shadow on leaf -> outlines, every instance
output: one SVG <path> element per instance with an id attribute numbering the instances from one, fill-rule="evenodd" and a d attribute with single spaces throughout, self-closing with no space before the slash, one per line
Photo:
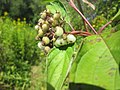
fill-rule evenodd
<path id="1" fill-rule="evenodd" d="M 70 44 L 59 47 L 60 50 L 65 50 L 69 47 L 71 47 L 75 44 L 72 43 Z"/>
<path id="2" fill-rule="evenodd" d="M 47 90 L 55 90 L 55 89 L 51 84 L 47 83 Z"/>
<path id="3" fill-rule="evenodd" d="M 120 74 L 120 63 L 119 65 L 119 76 Z"/>
<path id="4" fill-rule="evenodd" d="M 70 83 L 69 86 L 69 90 L 105 90 L 105 89 L 97 86 L 86 84 L 73 83 Z"/>

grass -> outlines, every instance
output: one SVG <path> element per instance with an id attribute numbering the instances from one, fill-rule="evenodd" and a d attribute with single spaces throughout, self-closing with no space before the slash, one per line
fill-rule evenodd
<path id="1" fill-rule="evenodd" d="M 46 90 L 41 87 L 45 87 L 44 81 L 43 76 L 44 78 L 44 61 L 45 59 L 44 54 L 41 58 L 41 53 L 42 53 L 38 47 L 37 46 L 37 41 L 35 41 L 36 32 L 35 29 L 28 24 L 26 24 L 26 21 L 20 21 L 20 19 L 16 20 L 18 21 L 13 20 L 6 16 L 2 16 L 1 18 L 0 16 L 0 89 L 5 90 L 14 90 L 12 89 L 19 90 Z"/>

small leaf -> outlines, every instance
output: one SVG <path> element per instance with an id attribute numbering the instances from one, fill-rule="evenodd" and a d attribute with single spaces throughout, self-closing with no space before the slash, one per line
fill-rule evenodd
<path id="1" fill-rule="evenodd" d="M 69 70 L 71 66 L 72 60 L 71 61 L 74 50 L 74 45 L 73 47 L 69 47 L 65 50 L 61 50 L 57 48 L 55 48 L 49 53 L 48 57 L 47 72 L 47 81 L 49 90 L 61 90 L 62 87 L 65 79 L 67 77 Z"/>

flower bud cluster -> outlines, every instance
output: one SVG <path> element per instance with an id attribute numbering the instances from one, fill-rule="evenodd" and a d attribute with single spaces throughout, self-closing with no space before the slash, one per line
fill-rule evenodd
<path id="1" fill-rule="evenodd" d="M 76 37 L 74 35 L 70 34 L 65 34 L 65 31 L 63 27 L 65 23 L 65 22 L 62 18 L 60 12 L 56 12 L 55 14 L 52 13 L 48 10 L 44 10 L 44 11 L 40 13 L 40 19 L 38 21 L 37 26 L 36 24 L 35 28 L 37 31 L 36 41 L 37 40 L 39 40 L 38 47 L 46 52 L 47 52 L 54 46 L 58 47 L 63 46 L 68 44 L 73 43 L 76 41 Z"/>

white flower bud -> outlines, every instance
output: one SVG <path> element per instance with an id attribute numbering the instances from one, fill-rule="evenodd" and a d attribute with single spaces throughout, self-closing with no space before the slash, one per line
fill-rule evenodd
<path id="1" fill-rule="evenodd" d="M 43 43 L 41 42 L 40 43 L 39 41 L 38 46 L 42 51 L 44 48 Z"/>
<path id="2" fill-rule="evenodd" d="M 38 36 L 41 37 L 44 35 L 44 34 L 41 28 L 38 30 Z"/>
<path id="3" fill-rule="evenodd" d="M 43 24 L 42 27 L 43 32 L 46 32 L 49 28 L 48 24 Z"/>
<path id="4" fill-rule="evenodd" d="M 63 46 L 67 44 L 67 41 L 61 38 L 59 38 L 55 41 L 54 45 L 57 47 Z"/>
<path id="5" fill-rule="evenodd" d="M 57 20 L 60 19 L 60 15 L 61 17 L 60 12 L 58 12 L 54 14 L 53 17 L 53 18 Z"/>
<path id="6" fill-rule="evenodd" d="M 44 50 L 47 54 L 50 50 L 50 47 L 49 46 L 45 46 Z"/>
<path id="7" fill-rule="evenodd" d="M 41 13 L 41 18 L 44 19 L 45 19 L 47 15 L 46 12 L 42 12 L 44 13 Z"/>
<path id="8" fill-rule="evenodd" d="M 67 42 L 70 43 L 74 43 L 76 41 L 76 37 L 74 35 L 70 34 L 68 35 L 67 36 Z"/>
<path id="9" fill-rule="evenodd" d="M 43 37 L 42 40 L 44 43 L 46 45 L 50 43 L 50 39 L 47 37 Z"/>
<path id="10" fill-rule="evenodd" d="M 39 29 L 39 25 L 35 25 L 35 29 L 38 30 Z"/>
<path id="11" fill-rule="evenodd" d="M 63 28 L 59 26 L 58 26 L 54 29 L 56 30 L 55 35 L 57 36 L 61 36 L 63 33 Z"/>

